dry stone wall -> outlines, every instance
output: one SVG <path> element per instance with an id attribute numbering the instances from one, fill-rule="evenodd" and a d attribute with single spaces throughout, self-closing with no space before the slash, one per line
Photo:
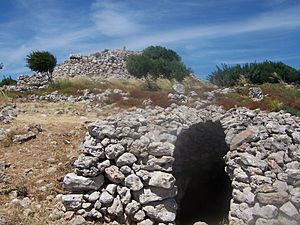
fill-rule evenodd
<path id="1" fill-rule="evenodd" d="M 284 112 L 268 113 L 258 110 L 251 110 L 244 108 L 237 108 L 226 111 L 219 107 L 211 106 L 204 109 L 191 108 L 174 104 L 165 109 L 158 107 L 147 107 L 143 109 L 135 109 L 91 124 L 81 147 L 81 154 L 74 164 L 74 172 L 67 174 L 64 179 L 64 187 L 71 192 L 63 196 L 62 200 L 66 211 L 75 211 L 80 217 L 107 221 L 116 220 L 121 223 L 145 225 L 152 224 L 175 224 L 178 205 L 176 198 L 179 189 L 176 185 L 176 180 L 172 173 L 174 161 L 176 161 L 174 154 L 175 144 L 178 136 L 194 124 L 207 121 L 220 122 L 224 130 L 226 143 L 230 149 L 224 158 L 226 165 L 225 169 L 230 177 L 233 188 L 229 214 L 229 224 L 234 225 L 253 224 L 257 225 L 266 224 L 283 224 L 298 225 L 300 220 L 300 127 L 298 118 Z"/>
<path id="2" fill-rule="evenodd" d="M 53 74 L 54 78 L 82 76 L 82 75 L 91 77 L 100 78 L 111 78 L 126 79 L 131 77 L 128 72 L 126 68 L 126 59 L 128 55 L 137 53 L 139 52 L 129 51 L 125 49 L 108 50 L 108 49 L 86 56 L 70 54 L 70 59 L 57 66 L 54 70 Z"/>

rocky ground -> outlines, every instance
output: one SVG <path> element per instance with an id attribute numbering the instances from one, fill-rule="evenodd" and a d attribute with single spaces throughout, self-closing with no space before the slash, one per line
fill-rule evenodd
<path id="1" fill-rule="evenodd" d="M 0 203 L 0 224 L 58 224 L 49 217 L 55 204 L 57 194 L 64 192 L 61 181 L 66 172 L 70 171 L 72 162 L 78 156 L 80 143 L 83 138 L 86 131 L 85 126 L 89 121 L 93 121 L 97 118 L 102 118 L 100 114 L 84 112 L 85 104 L 77 104 L 62 112 L 61 109 L 66 109 L 66 103 L 28 103 L 17 103 L 17 110 L 15 105 L 6 107 L 11 111 L 6 118 L 9 118 L 9 124 L 7 119 L 2 121 L 0 132 Z M 107 111 L 103 110 L 103 116 L 107 113 L 114 113 L 114 109 L 107 109 Z M 80 116 L 81 112 L 85 116 Z"/>
<path id="2" fill-rule="evenodd" d="M 143 92 L 136 90 L 114 87 L 98 90 L 92 89 L 83 89 L 75 93 L 63 93 L 59 91 L 48 90 L 43 94 L 39 93 L 17 94 L 14 91 L 12 99 L 0 102 L 0 223 L 9 225 L 20 224 L 57 224 L 57 219 L 64 217 L 58 224 L 68 224 L 73 214 L 62 215 L 55 211 L 60 205 L 61 194 L 65 193 L 62 184 L 63 177 L 73 169 L 72 165 L 80 153 L 79 148 L 87 130 L 87 124 L 128 109 L 132 107 L 145 107 L 151 105 L 167 106 L 173 102 L 197 108 L 204 107 L 217 101 L 216 96 L 227 95 L 235 91 L 234 89 L 217 89 L 200 86 L 183 89 L 182 86 L 177 86 L 172 90 L 155 93 Z M 260 102 L 263 93 L 256 89 L 248 97 Z"/>

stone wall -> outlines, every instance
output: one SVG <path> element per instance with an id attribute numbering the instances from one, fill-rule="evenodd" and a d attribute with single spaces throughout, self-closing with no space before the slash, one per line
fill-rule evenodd
<path id="1" fill-rule="evenodd" d="M 54 78 L 67 77 L 71 77 L 83 75 L 98 78 L 111 78 L 126 79 L 131 77 L 128 72 L 126 68 L 126 60 L 127 56 L 131 54 L 138 53 L 133 51 L 128 51 L 124 48 L 125 49 L 107 50 L 107 49 L 87 56 L 75 55 L 74 54 L 70 55 L 70 59 L 57 66 L 54 70 L 53 74 Z"/>
<path id="2" fill-rule="evenodd" d="M 173 104 L 168 108 L 155 108 L 137 109 L 114 116 L 109 117 L 105 120 L 96 122 L 90 125 L 84 141 L 81 147 L 81 154 L 74 164 L 75 171 L 66 175 L 64 179 L 64 187 L 72 193 L 63 196 L 62 200 L 66 211 L 75 211 L 78 217 L 95 220 L 116 220 L 121 223 L 134 224 L 175 224 L 177 212 L 180 202 L 177 197 L 183 189 L 181 185 L 177 187 L 178 182 L 173 174 L 174 161 L 179 160 L 174 152 L 178 137 L 193 125 L 209 121 L 220 123 L 224 130 L 224 137 L 229 150 L 224 158 L 226 166 L 225 170 L 229 176 L 232 184 L 232 196 L 228 217 L 230 225 L 256 224 L 289 224 L 294 225 L 299 224 L 300 190 L 300 127 L 299 118 L 283 112 L 271 113 L 243 108 L 238 108 L 225 111 L 221 107 L 211 106 L 204 109 L 197 109 Z M 182 153 L 180 157 L 186 157 Z"/>

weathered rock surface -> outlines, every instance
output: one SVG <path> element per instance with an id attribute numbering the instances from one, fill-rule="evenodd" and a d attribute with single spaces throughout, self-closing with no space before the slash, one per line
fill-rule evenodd
<path id="1" fill-rule="evenodd" d="M 84 194 L 84 198 L 75 202 L 72 210 L 82 212 L 84 216 L 94 209 L 93 218 L 112 218 L 121 221 L 128 220 L 129 224 L 173 224 L 176 218 L 177 206 L 175 199 L 179 196 L 182 187 L 180 182 L 176 183 L 174 162 L 178 161 L 178 155 L 174 154 L 178 136 L 194 124 L 220 122 L 224 130 L 225 142 L 230 148 L 225 157 L 226 171 L 232 181 L 233 188 L 229 216 L 230 224 L 294 224 L 299 218 L 300 196 L 299 180 L 300 168 L 300 156 L 298 138 L 300 127 L 299 118 L 283 112 L 269 113 L 258 110 L 249 110 L 245 108 L 237 108 L 226 111 L 220 107 L 210 106 L 202 109 L 173 104 L 166 109 L 148 106 L 144 109 L 134 109 L 89 125 L 87 134 L 81 149 L 83 153 L 74 163 L 75 171 L 79 173 L 65 176 L 65 187 L 77 194 Z M 185 156 L 184 154 L 180 156 L 192 163 L 193 155 Z M 94 182 L 98 176 L 102 176 L 102 182 Z M 207 160 L 206 152 L 202 152 L 203 160 Z"/>

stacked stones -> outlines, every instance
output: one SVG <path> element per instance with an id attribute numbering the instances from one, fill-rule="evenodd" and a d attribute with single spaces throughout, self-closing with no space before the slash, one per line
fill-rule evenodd
<path id="1" fill-rule="evenodd" d="M 66 101 L 74 103 L 75 102 L 87 102 L 85 103 L 94 102 L 108 102 L 110 97 L 114 95 L 120 95 L 123 100 L 126 100 L 129 93 L 124 91 L 120 89 L 107 89 L 103 91 L 99 89 L 94 89 L 93 91 L 99 92 L 101 93 L 94 94 L 91 90 L 87 89 L 85 89 L 81 91 L 78 91 L 79 96 L 63 94 L 59 94 L 57 90 L 49 94 L 40 96 L 36 95 L 31 95 L 31 99 L 35 101 L 40 101 L 55 102 Z"/>
<path id="2" fill-rule="evenodd" d="M 88 56 L 74 55 L 75 54 L 70 55 L 70 59 L 57 66 L 54 70 L 53 74 L 54 78 L 65 77 L 72 77 L 80 75 L 83 75 L 98 78 L 110 78 L 112 77 L 120 79 L 124 79 L 131 78 L 126 68 L 126 59 L 128 55 L 139 53 L 132 51 L 128 51 L 124 49 L 108 50 L 106 49 L 101 52 L 96 53 Z"/>
<path id="3" fill-rule="evenodd" d="M 4 105 L 0 105 L 0 122 L 3 123 L 7 124 L 10 123 L 16 118 L 19 111 L 15 104 L 2 104 Z"/>
<path id="4" fill-rule="evenodd" d="M 17 80 L 17 85 L 21 87 L 24 86 L 29 86 L 33 88 L 44 88 L 48 83 L 48 79 L 47 74 L 43 73 L 35 73 L 37 74 L 29 75 L 20 75 Z"/>
<path id="5" fill-rule="evenodd" d="M 177 205 L 176 199 L 177 191 L 175 179 L 172 174 L 173 168 L 175 143 L 179 134 L 194 124 L 211 120 L 220 122 L 224 128 L 226 136 L 225 140 L 230 149 L 225 158 L 227 172 L 231 178 L 233 191 L 229 215 L 229 224 L 233 225 L 254 224 L 285 224 L 298 225 L 300 220 L 300 133 L 299 118 L 283 112 L 273 113 L 266 113 L 259 110 L 251 110 L 244 108 L 237 108 L 226 111 L 219 107 L 211 106 L 204 109 L 199 109 L 173 104 L 165 109 L 159 107 L 142 109 L 137 109 L 114 116 L 90 125 L 81 149 L 82 153 L 74 164 L 75 172 L 67 174 L 64 179 L 64 187 L 73 194 L 64 195 L 62 199 L 66 210 L 74 211 L 83 217 L 98 220 L 103 219 L 107 221 L 116 220 L 122 223 L 135 224 L 175 224 Z M 178 187 L 178 191 L 185 188 Z"/>

